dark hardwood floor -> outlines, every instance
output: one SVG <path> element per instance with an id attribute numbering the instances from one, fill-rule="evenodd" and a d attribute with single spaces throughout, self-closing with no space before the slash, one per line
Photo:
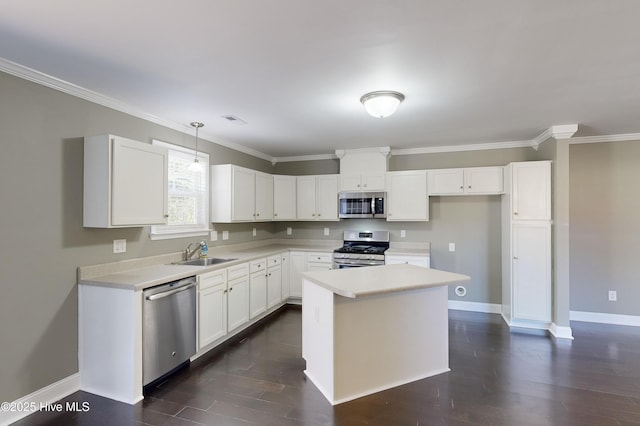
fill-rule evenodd
<path id="1" fill-rule="evenodd" d="M 131 406 L 82 392 L 75 393 L 62 401 L 87 402 L 90 409 L 83 413 L 36 413 L 20 421 L 17 425 L 127 425 L 132 424 L 177 425 L 436 425 L 640 425 L 640 328 L 572 322 L 575 341 L 555 341 L 543 333 L 524 330 L 510 331 L 499 315 L 450 311 L 450 372 L 402 386 L 333 407 L 324 398 L 303 373 L 304 362 L 301 358 L 301 310 L 290 308 L 283 310 L 240 340 L 197 360 L 161 385 L 150 390 L 142 403 Z"/>

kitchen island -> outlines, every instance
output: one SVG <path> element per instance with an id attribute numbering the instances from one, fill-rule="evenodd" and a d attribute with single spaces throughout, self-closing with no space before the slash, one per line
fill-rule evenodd
<path id="1" fill-rule="evenodd" d="M 405 264 L 380 266 L 308 272 L 303 274 L 302 355 L 306 362 L 305 374 L 319 389 L 332 405 L 338 404 L 393 387 L 449 371 L 448 334 L 448 285 L 470 282 L 470 276 Z"/>

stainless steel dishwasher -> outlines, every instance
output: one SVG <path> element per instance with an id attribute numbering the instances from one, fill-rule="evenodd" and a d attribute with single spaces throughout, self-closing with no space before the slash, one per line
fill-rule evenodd
<path id="1" fill-rule="evenodd" d="M 143 386 L 149 384 L 189 360 L 196 353 L 196 277 L 191 277 L 150 288 L 143 291 Z"/>

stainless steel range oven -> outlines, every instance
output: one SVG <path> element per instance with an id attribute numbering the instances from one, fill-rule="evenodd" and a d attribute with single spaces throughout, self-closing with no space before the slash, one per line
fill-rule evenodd
<path id="1" fill-rule="evenodd" d="M 344 241 L 342 247 L 334 250 L 333 259 L 333 268 L 338 269 L 369 266 L 385 265 L 385 257 L 384 253 L 389 247 L 389 231 L 344 231 Z"/>

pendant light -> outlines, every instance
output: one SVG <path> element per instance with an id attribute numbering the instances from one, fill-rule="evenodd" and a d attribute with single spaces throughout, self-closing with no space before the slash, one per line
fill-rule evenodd
<path id="1" fill-rule="evenodd" d="M 204 124 L 200 122 L 191 122 L 190 125 L 196 129 L 196 145 L 195 143 L 196 151 L 194 161 L 188 166 L 188 170 L 192 171 L 193 172 L 200 172 L 202 171 L 202 167 L 199 162 L 198 155 L 198 129 L 204 126 Z"/>
<path id="2" fill-rule="evenodd" d="M 369 114 L 375 117 L 383 118 L 392 115 L 397 109 L 399 105 L 406 97 L 401 93 L 393 91 L 376 91 L 365 94 L 359 99 Z"/>

